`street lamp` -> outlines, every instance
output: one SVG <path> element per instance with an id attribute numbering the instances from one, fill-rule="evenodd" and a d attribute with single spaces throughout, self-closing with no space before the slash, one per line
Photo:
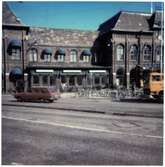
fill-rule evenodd
<path id="1" fill-rule="evenodd" d="M 27 55 L 27 50 L 25 46 L 26 44 L 26 40 L 27 42 L 29 38 L 28 34 L 24 35 L 24 31 L 22 31 L 22 48 L 21 46 L 22 50 L 21 48 L 22 54 L 22 64 L 23 78 L 23 91 L 25 87 L 25 77 L 24 79 L 25 67 L 24 66 L 25 64 L 24 59 L 25 61 L 24 57 L 26 53 Z"/>
<path id="2" fill-rule="evenodd" d="M 4 86 L 3 84 L 4 91 L 3 89 L 4 93 L 6 93 L 6 41 L 7 37 L 6 34 L 3 38 L 3 66 L 4 64 L 3 68 L 4 66 L 2 73 L 3 71 L 3 82 Z"/>

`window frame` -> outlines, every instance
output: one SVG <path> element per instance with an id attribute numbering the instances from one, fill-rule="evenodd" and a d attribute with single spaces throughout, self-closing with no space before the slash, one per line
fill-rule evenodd
<path id="1" fill-rule="evenodd" d="M 130 60 L 133 61 L 138 61 L 138 46 L 135 44 L 134 44 L 130 46 L 129 54 L 130 56 Z"/>
<path id="2" fill-rule="evenodd" d="M 122 44 L 118 44 L 116 47 L 116 61 L 124 61 L 125 57 L 124 59 L 124 45 Z M 119 47 L 120 47 L 120 48 L 119 49 Z"/>
<path id="3" fill-rule="evenodd" d="M 161 46 L 160 45 L 156 47 L 156 49 L 155 48 L 156 62 L 160 62 L 161 61 Z M 159 56 L 159 59 L 158 59 L 158 56 Z M 159 52 L 160 52 L 160 53 Z M 159 54 L 158 53 L 159 53 Z"/>
<path id="4" fill-rule="evenodd" d="M 152 47 L 151 46 L 147 44 L 148 45 L 144 45 L 143 52 L 143 60 L 146 61 L 152 61 Z M 146 53 L 147 50 L 148 53 Z M 146 58 L 147 58 L 147 59 L 146 60 Z"/>
<path id="5" fill-rule="evenodd" d="M 21 48 L 19 47 L 11 47 L 11 54 L 10 55 L 12 60 L 21 60 L 22 59 L 21 54 Z"/>
<path id="6" fill-rule="evenodd" d="M 77 62 L 78 51 L 74 49 L 73 48 L 70 52 L 70 62 L 75 63 Z M 76 54 L 71 54 L 74 53 Z"/>
<path id="7" fill-rule="evenodd" d="M 38 54 L 37 49 L 33 48 L 31 50 L 30 48 L 29 61 L 32 62 L 37 62 L 38 60 Z"/>

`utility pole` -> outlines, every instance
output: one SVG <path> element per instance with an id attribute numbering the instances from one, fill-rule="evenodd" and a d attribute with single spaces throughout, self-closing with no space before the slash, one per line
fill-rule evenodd
<path id="1" fill-rule="evenodd" d="M 4 93 L 6 93 L 6 38 L 4 35 L 3 40 L 3 65 L 4 63 L 3 75 L 4 79 L 3 77 L 4 87 Z"/>
<path id="2" fill-rule="evenodd" d="M 22 64 L 23 78 L 23 92 L 25 87 L 24 74 L 24 31 L 22 29 Z"/>

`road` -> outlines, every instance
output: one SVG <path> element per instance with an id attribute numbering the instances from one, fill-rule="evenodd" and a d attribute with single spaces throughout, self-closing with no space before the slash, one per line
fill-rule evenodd
<path id="1" fill-rule="evenodd" d="M 35 165 L 162 165 L 163 161 L 163 119 L 161 118 L 140 117 L 132 116 L 118 116 L 106 114 L 92 113 L 52 109 L 38 108 L 18 106 L 6 106 L 2 106 L 2 164 L 12 165 L 10 164 Z"/>

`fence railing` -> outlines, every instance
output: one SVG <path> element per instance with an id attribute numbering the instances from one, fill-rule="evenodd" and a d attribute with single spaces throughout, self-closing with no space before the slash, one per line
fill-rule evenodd
<path id="1" fill-rule="evenodd" d="M 86 89 L 82 88 L 77 90 L 79 91 L 75 94 L 79 97 L 89 97 L 87 98 L 94 97 L 106 97 L 111 99 L 112 100 L 119 100 L 123 98 L 130 97 L 135 97 L 139 96 L 143 94 L 143 91 L 138 89 L 133 91 L 130 89 L 103 89 L 98 90 L 96 89 Z"/>

